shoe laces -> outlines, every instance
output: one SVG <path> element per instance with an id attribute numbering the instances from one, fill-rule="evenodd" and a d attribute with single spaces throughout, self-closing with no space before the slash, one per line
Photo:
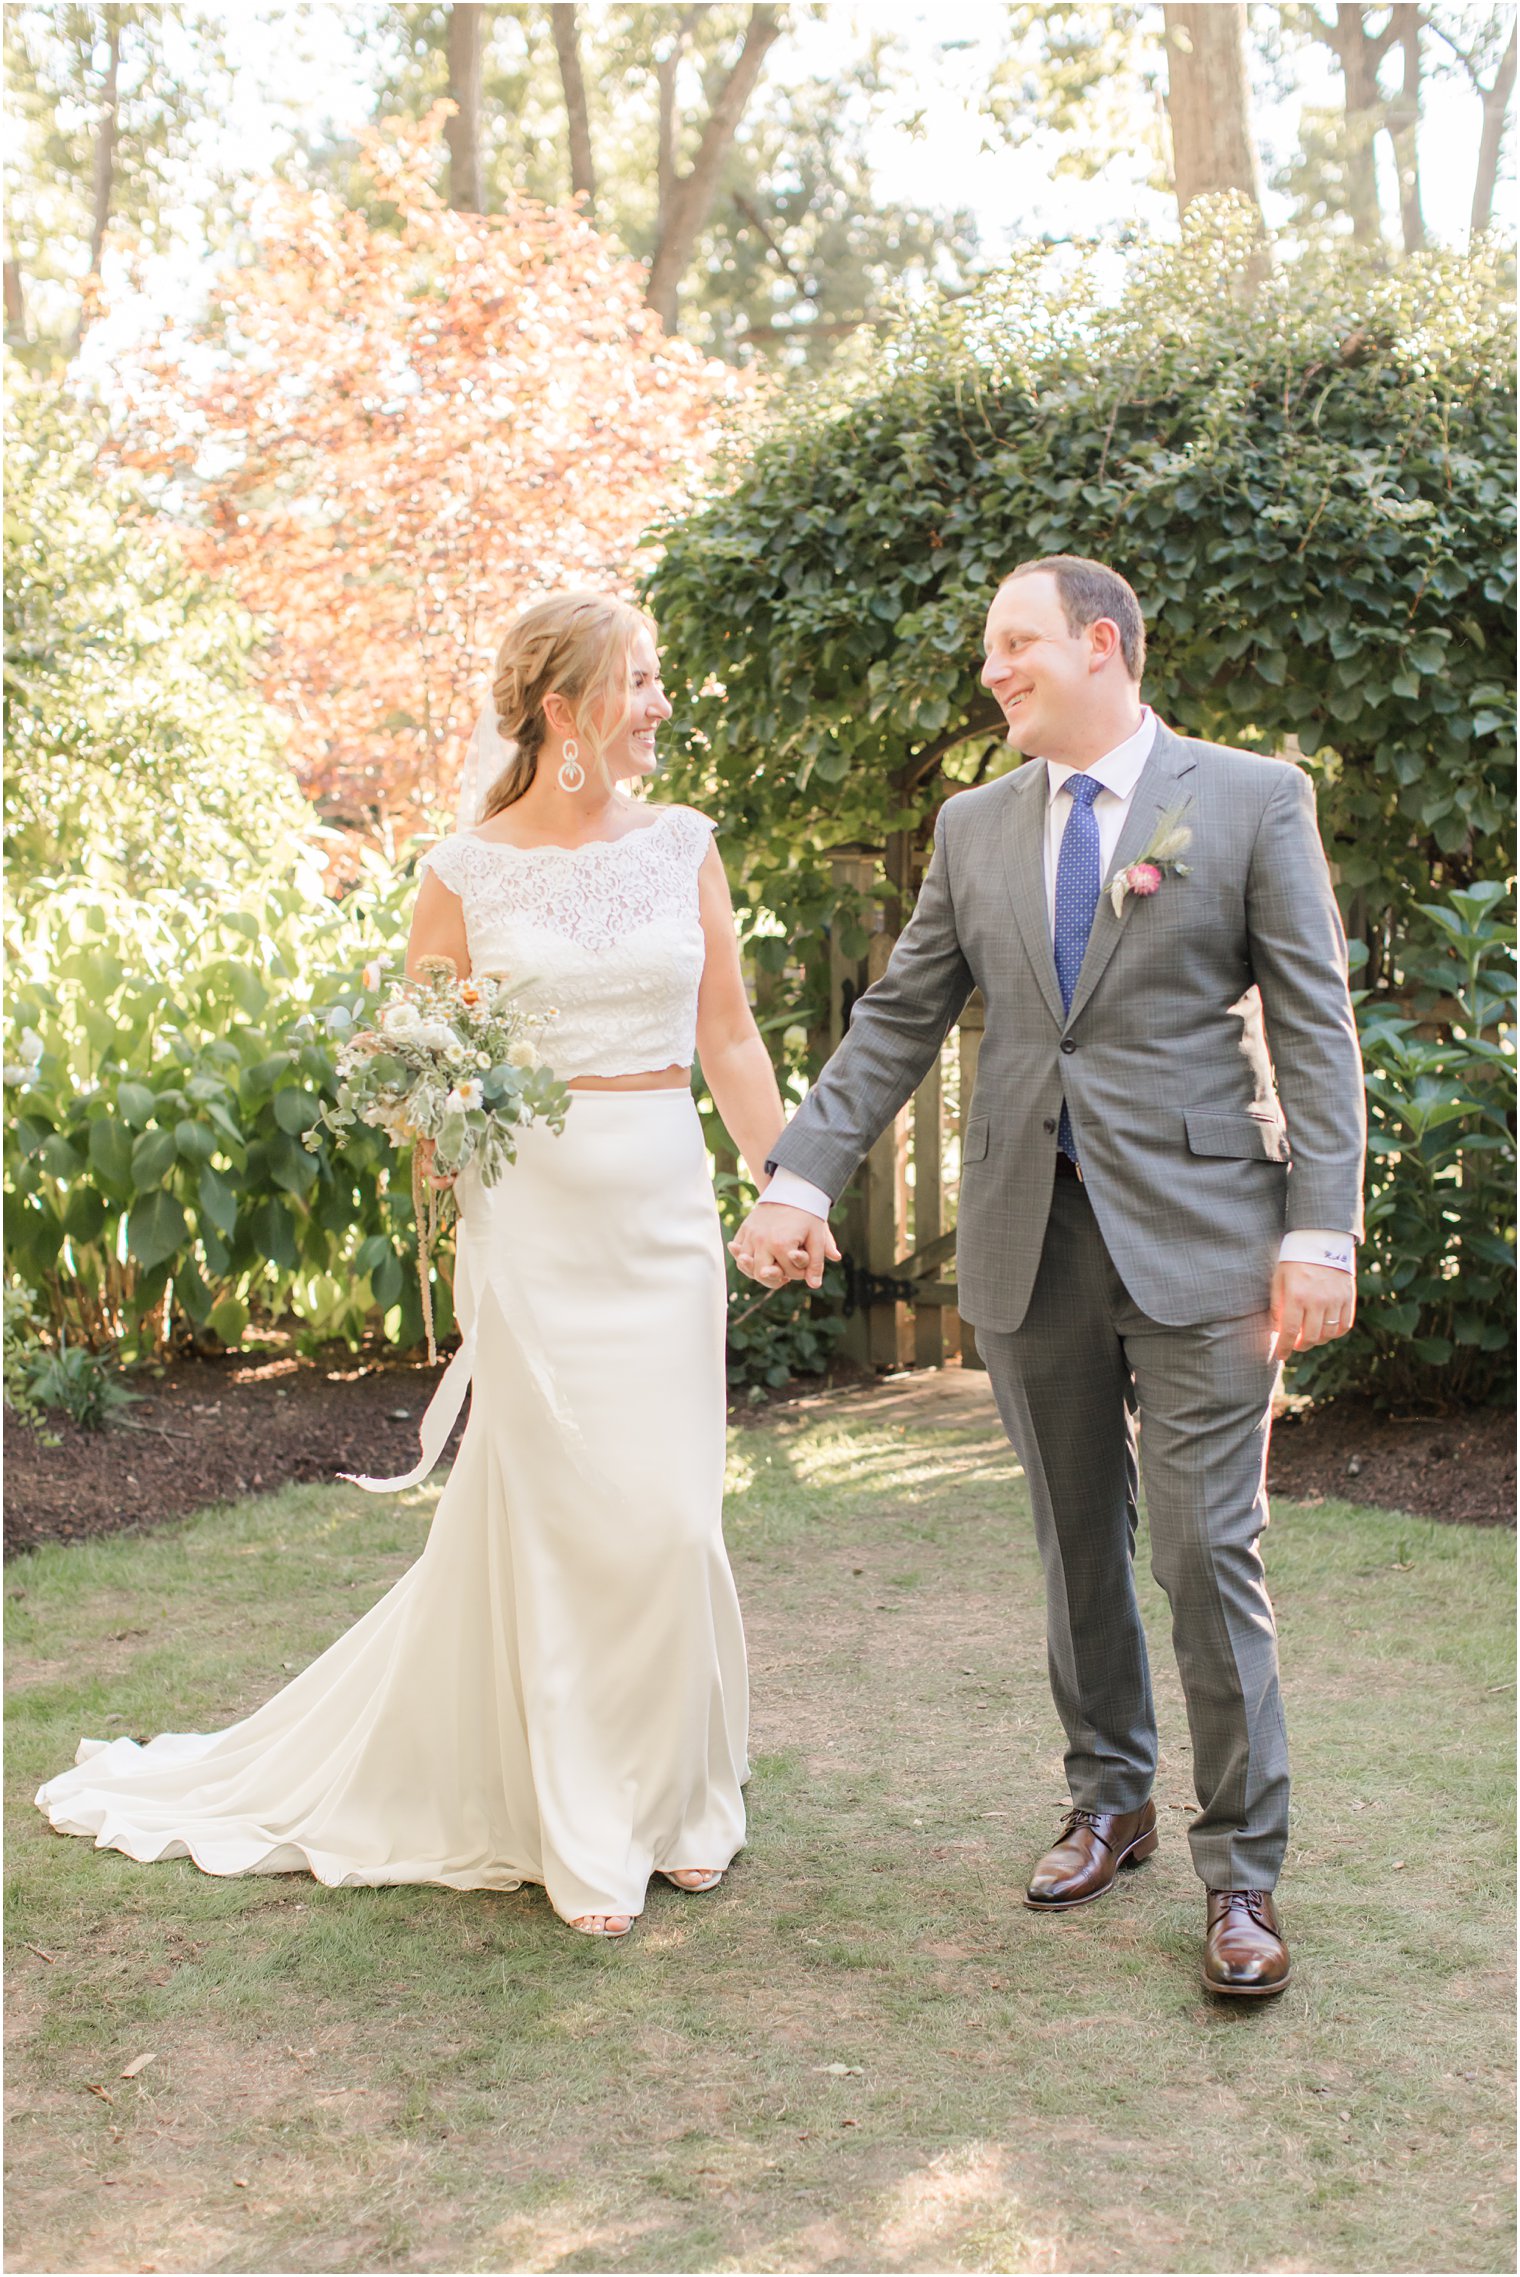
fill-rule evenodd
<path id="1" fill-rule="evenodd" d="M 1261 1923 L 1263 1919 L 1262 1901 L 1264 1893 L 1254 1890 L 1214 1891 L 1214 1896 L 1223 1900 L 1226 1913 L 1238 1907 L 1247 1912 L 1253 1920 Z"/>
<path id="2" fill-rule="evenodd" d="M 1100 1814 L 1084 1807 L 1074 1807 L 1066 1815 L 1062 1823 L 1065 1830 L 1073 1832 L 1084 1826 L 1098 1833 Z"/>

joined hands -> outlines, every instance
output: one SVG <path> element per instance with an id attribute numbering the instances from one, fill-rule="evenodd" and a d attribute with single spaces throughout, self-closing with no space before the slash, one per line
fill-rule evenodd
<path id="1" fill-rule="evenodd" d="M 777 1288 L 801 1279 L 811 1288 L 820 1288 L 826 1263 L 840 1260 L 840 1251 L 825 1220 L 790 1204 L 760 1202 L 752 1209 L 729 1248 L 743 1272 L 766 1287 Z"/>

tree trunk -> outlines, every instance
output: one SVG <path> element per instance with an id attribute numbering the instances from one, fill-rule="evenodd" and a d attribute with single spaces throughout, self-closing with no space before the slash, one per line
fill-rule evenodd
<path id="1" fill-rule="evenodd" d="M 1490 227 L 1501 152 L 1509 104 L 1515 87 L 1517 64 L 1517 32 L 1514 24 L 1492 87 L 1483 92 L 1483 123 L 1470 224 L 1471 235 L 1475 238 Z"/>
<path id="2" fill-rule="evenodd" d="M 119 71 L 121 47 L 121 11 L 112 4 L 102 10 L 107 46 L 107 69 L 101 93 L 92 174 L 92 226 L 86 284 L 68 354 L 70 359 L 77 354 L 91 315 L 91 287 L 98 282 L 111 215 L 115 180 L 115 160 L 119 127 Z"/>
<path id="3" fill-rule="evenodd" d="M 1212 3 L 1163 6 L 1168 75 L 1167 106 L 1171 129 L 1175 191 L 1180 215 L 1201 195 L 1233 190 L 1248 197 L 1260 218 L 1261 188 L 1259 158 L 1251 128 L 1245 38 L 1245 6 L 1238 0 Z"/>
<path id="4" fill-rule="evenodd" d="M 1344 87 L 1346 190 L 1354 240 L 1359 244 L 1379 245 L 1382 233 L 1376 174 L 1375 139 L 1382 120 L 1382 102 L 1377 83 L 1378 66 L 1397 33 L 1399 8 L 1390 8 L 1387 23 L 1373 36 L 1365 32 L 1365 7 L 1338 0 L 1333 24 L 1314 15 L 1314 32 L 1336 55 Z"/>
<path id="5" fill-rule="evenodd" d="M 584 210 L 589 218 L 595 214 L 595 179 L 587 100 L 579 52 L 576 6 L 564 0 L 556 0 L 549 10 L 567 117 L 572 196 L 584 197 Z"/>
<path id="6" fill-rule="evenodd" d="M 447 38 L 448 93 L 456 107 L 444 130 L 449 154 L 449 204 L 455 211 L 484 212 L 485 202 L 480 134 L 484 19 L 484 5 L 457 2 L 449 8 Z"/>
<path id="7" fill-rule="evenodd" d="M 721 168 L 760 75 L 766 54 L 783 29 L 778 7 L 757 4 L 750 9 L 741 50 L 709 113 L 693 164 L 684 177 L 675 173 L 672 148 L 668 195 L 662 198 L 658 239 L 644 296 L 670 334 L 676 330 L 678 287 L 715 200 Z M 662 131 L 664 126 L 665 80 L 661 75 Z M 672 73 L 670 105 L 673 143 L 674 81 Z"/>
<path id="8" fill-rule="evenodd" d="M 10 345 L 17 346 L 24 344 L 26 337 L 26 313 L 23 281 L 19 263 L 8 255 L 4 261 L 4 316 L 5 338 Z"/>
<path id="9" fill-rule="evenodd" d="M 1421 250 L 1427 243 L 1422 209 L 1418 146 L 1421 93 L 1421 53 L 1422 9 L 1417 5 L 1400 5 L 1393 8 L 1397 38 L 1402 51 L 1403 76 L 1397 95 L 1388 102 L 1387 119 L 1398 184 L 1403 245 L 1406 255 Z"/>
<path id="10" fill-rule="evenodd" d="M 92 229 L 88 273 L 92 277 L 99 277 L 111 211 L 114 183 L 114 167 L 119 121 L 118 88 L 121 39 L 119 8 L 110 5 L 104 9 L 108 46 L 107 72 L 101 99 L 100 120 L 94 157 Z"/>
<path id="11" fill-rule="evenodd" d="M 678 71 L 685 39 L 685 32 L 676 32 L 665 53 L 657 58 L 658 112 L 656 159 L 657 181 L 656 247 L 663 243 L 667 231 L 677 178 L 679 116 L 676 99 Z"/>

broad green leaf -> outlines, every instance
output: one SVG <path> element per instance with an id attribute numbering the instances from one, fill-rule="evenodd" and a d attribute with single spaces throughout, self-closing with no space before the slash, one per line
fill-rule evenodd
<path id="1" fill-rule="evenodd" d="M 146 1085 L 133 1081 L 123 1081 L 117 1089 L 117 1109 L 123 1120 L 133 1129 L 142 1129 L 150 1120 L 156 1109 L 156 1095 Z"/>
<path id="2" fill-rule="evenodd" d="M 272 1102 L 275 1118 L 284 1132 L 298 1136 L 304 1133 L 310 1126 L 318 1112 L 319 1102 L 307 1091 L 292 1088 L 277 1091 Z"/>
<path id="3" fill-rule="evenodd" d="M 133 1146 L 131 1160 L 131 1175 L 134 1186 L 139 1193 L 161 1184 L 178 1159 L 174 1134 L 160 1129 L 142 1132 Z"/>
<path id="4" fill-rule="evenodd" d="M 269 992 L 261 976 L 252 965 L 239 962 L 228 964 L 228 986 L 238 1006 L 251 1019 L 259 1019 L 266 1009 L 269 1001 Z"/>
<path id="5" fill-rule="evenodd" d="M 77 1177 L 85 1167 L 84 1159 L 72 1144 L 56 1131 L 44 1141 L 37 1154 L 39 1164 L 50 1176 L 68 1182 Z"/>
<path id="6" fill-rule="evenodd" d="M 248 1215 L 248 1230 L 259 1254 L 283 1270 L 294 1271 L 299 1261 L 294 1219 L 287 1205 L 277 1199 L 271 1198 L 256 1205 Z"/>
<path id="7" fill-rule="evenodd" d="M 265 1151 L 270 1177 L 285 1191 L 297 1196 L 303 1196 L 315 1182 L 319 1174 L 316 1160 L 299 1142 L 282 1132 L 269 1142 Z"/>
<path id="8" fill-rule="evenodd" d="M 215 1303 L 208 1316 L 207 1324 L 225 1345 L 234 1346 L 240 1342 L 248 1323 L 249 1316 L 246 1304 L 237 1296 L 226 1296 Z"/>
<path id="9" fill-rule="evenodd" d="M 398 1301 L 402 1294 L 404 1277 L 402 1265 L 393 1252 L 388 1252 L 385 1258 L 376 1265 L 371 1274 L 371 1283 L 377 1303 L 387 1309 Z"/>
<path id="10" fill-rule="evenodd" d="M 161 1189 L 145 1196 L 134 1205 L 129 1216 L 127 1237 L 130 1253 L 147 1269 L 159 1266 L 171 1258 L 187 1238 L 187 1226 L 183 1211 L 172 1195 Z"/>
<path id="11" fill-rule="evenodd" d="M 237 1198 L 232 1188 L 218 1172 L 208 1164 L 201 1170 L 197 1184 L 197 1191 L 201 1209 L 223 1236 L 230 1239 L 234 1232 L 237 1220 Z"/>
<path id="12" fill-rule="evenodd" d="M 63 1224 L 71 1239 L 77 1243 L 92 1243 L 100 1237 L 107 1221 L 106 1204 L 97 1190 L 87 1184 L 75 1187 L 68 1197 L 63 1212 Z"/>
<path id="13" fill-rule="evenodd" d="M 91 1165 L 99 1176 L 112 1186 L 123 1186 L 131 1177 L 133 1145 L 129 1127 L 114 1116 L 104 1115 L 92 1120 L 89 1127 L 88 1151 Z"/>

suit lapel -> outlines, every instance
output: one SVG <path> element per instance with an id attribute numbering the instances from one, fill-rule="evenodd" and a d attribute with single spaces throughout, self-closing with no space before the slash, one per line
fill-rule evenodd
<path id="1" fill-rule="evenodd" d="M 1106 887 L 1116 875 L 1140 857 L 1164 814 L 1182 809 L 1189 803 L 1191 775 L 1196 763 L 1193 753 L 1172 731 L 1158 722 L 1156 741 L 1139 780 L 1132 805 L 1111 862 L 1107 865 L 1101 894 L 1070 1009 L 1063 1024 L 1069 1026 L 1084 1009 L 1114 953 L 1130 913 L 1126 902 L 1124 916 L 1116 916 Z"/>
<path id="2" fill-rule="evenodd" d="M 1043 761 L 1031 761 L 1011 779 L 1011 794 L 1003 834 L 1003 857 L 1014 914 L 1038 984 L 1058 1027 L 1065 1021 L 1050 932 L 1044 862 L 1048 774 Z"/>

